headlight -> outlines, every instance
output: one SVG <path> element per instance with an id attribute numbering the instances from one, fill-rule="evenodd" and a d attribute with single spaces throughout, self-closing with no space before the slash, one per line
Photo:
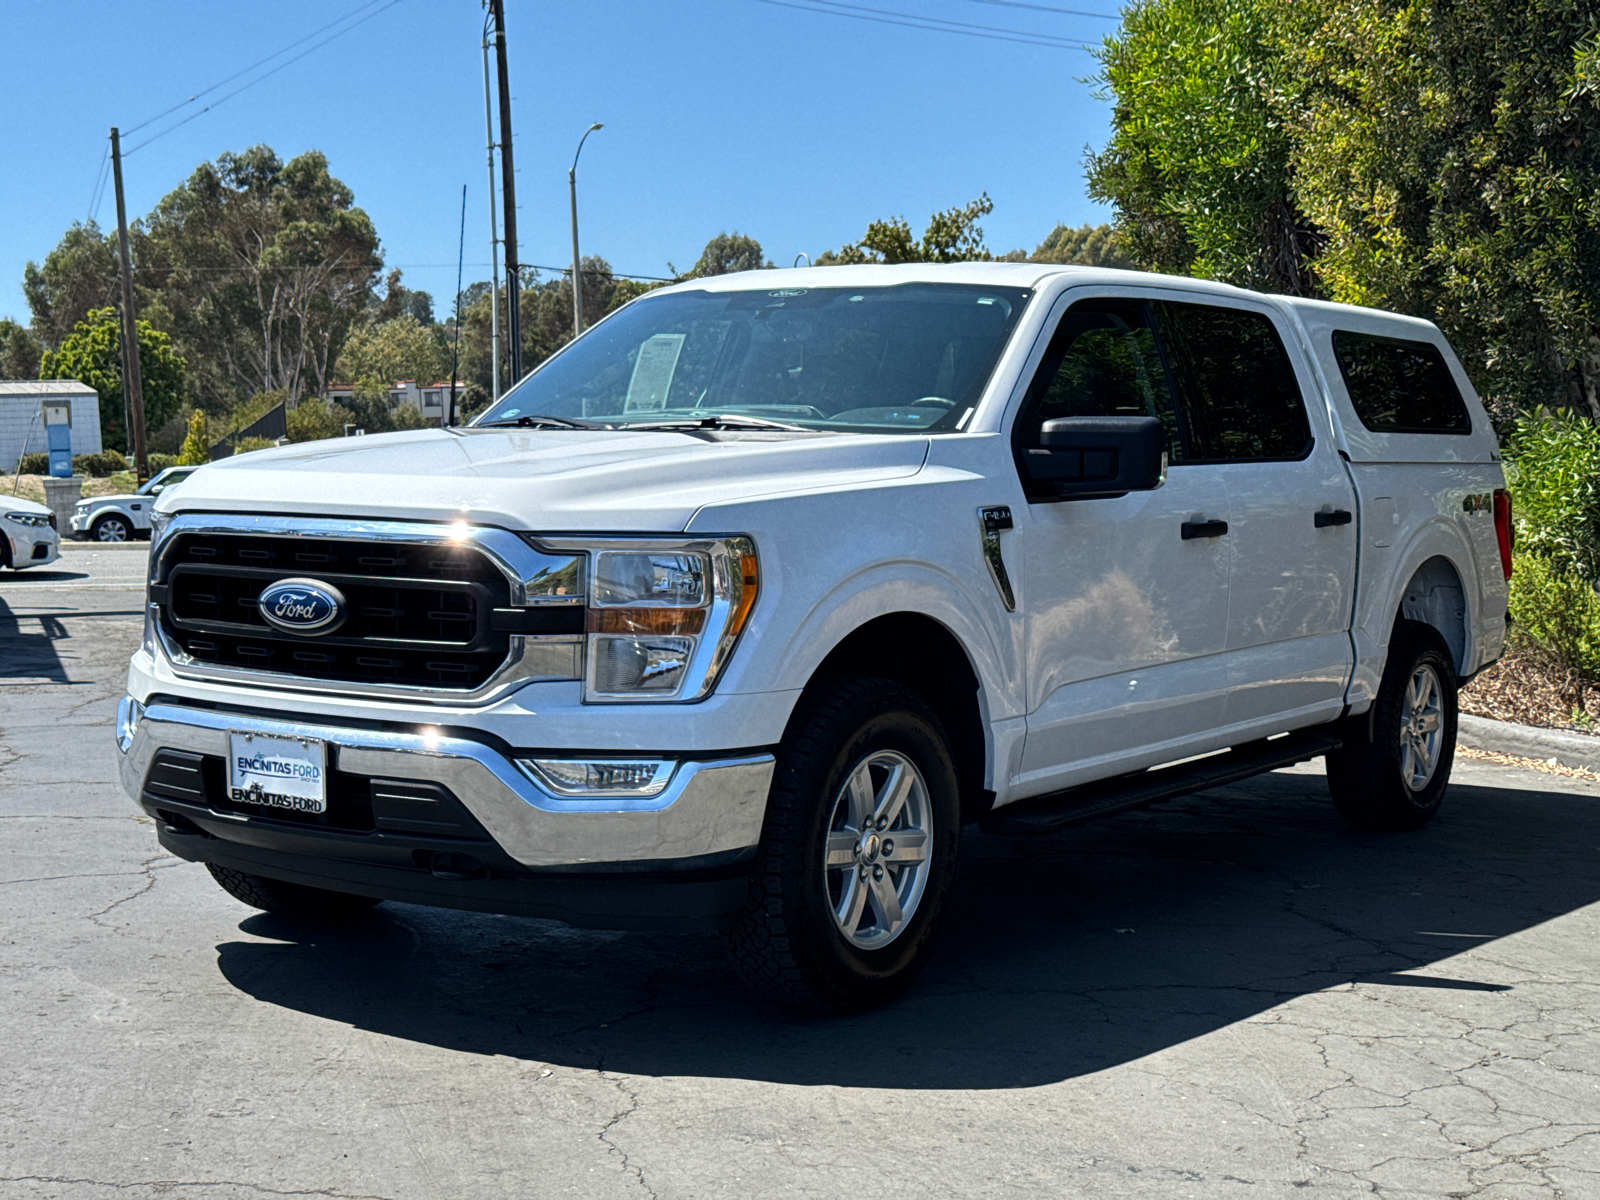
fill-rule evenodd
<path id="1" fill-rule="evenodd" d="M 711 692 L 749 618 L 760 583 L 754 547 L 747 537 L 714 539 L 634 540 L 605 543 L 540 540 L 542 546 L 568 550 L 587 549 L 591 559 L 586 620 L 587 647 L 584 696 L 587 701 L 691 701 Z"/>
<path id="2" fill-rule="evenodd" d="M 7 520 L 24 526 L 36 528 L 45 528 L 50 526 L 52 522 L 50 515 L 14 512 L 5 514 Z"/>
<path id="3" fill-rule="evenodd" d="M 168 527 L 173 519 L 174 514 L 166 512 L 154 511 L 150 512 L 152 563 L 154 549 L 161 541 Z"/>

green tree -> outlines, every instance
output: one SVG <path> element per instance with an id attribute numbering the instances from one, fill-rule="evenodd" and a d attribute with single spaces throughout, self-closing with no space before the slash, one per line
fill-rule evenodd
<path id="1" fill-rule="evenodd" d="M 1090 196 L 1116 205 L 1118 233 L 1133 260 L 1148 269 L 1199 276 L 1291 295 L 1318 295 L 1317 281 L 1307 268 L 1320 247 L 1321 231 L 1304 216 L 1292 185 L 1293 134 L 1289 126 L 1297 84 L 1273 31 L 1279 27 L 1278 0 L 1152 0 L 1124 9 L 1122 28 L 1099 49 L 1101 93 L 1114 99 L 1111 136 L 1102 151 L 1086 155 Z M 1335 0 L 1311 0 L 1312 6 L 1331 6 Z"/>
<path id="2" fill-rule="evenodd" d="M 1026 260 L 1043 263 L 1125 269 L 1136 268 L 1136 263 L 1126 255 L 1115 230 L 1108 224 L 1093 226 L 1085 224 L 1078 229 L 1059 223 Z"/>
<path id="3" fill-rule="evenodd" d="M 1294 174 L 1303 205 L 1330 238 L 1317 266 L 1330 297 L 1428 316 L 1444 327 L 1498 417 L 1546 404 L 1571 408 L 1600 422 L 1600 128 L 1600 30 L 1592 6 L 1546 1 L 1511 6 L 1485 0 L 1358 0 L 1336 7 L 1324 0 L 1308 11 L 1283 3 L 1282 53 L 1301 79 Z"/>
<path id="4" fill-rule="evenodd" d="M 384 293 L 381 298 L 374 298 L 368 308 L 367 319 L 372 322 L 384 322 L 409 313 L 420 325 L 429 326 L 435 324 L 432 295 L 425 291 L 410 289 L 403 284 L 401 270 L 397 268 L 391 270 L 385 278 Z"/>
<path id="5" fill-rule="evenodd" d="M 355 415 L 342 405 L 317 397 L 304 398 L 298 407 L 288 412 L 286 418 L 288 439 L 294 443 L 312 441 L 345 436 L 345 425 L 356 423 Z"/>
<path id="6" fill-rule="evenodd" d="M 389 384 L 402 379 L 412 379 L 425 384 L 449 377 L 451 357 L 442 327 L 422 324 L 409 312 L 376 323 L 357 326 L 346 339 L 334 372 L 340 380 L 350 381 L 372 376 Z"/>
<path id="7" fill-rule="evenodd" d="M 62 341 L 58 349 L 44 353 L 39 370 L 44 378 L 75 379 L 95 389 L 99 396 L 102 445 L 127 452 L 128 444 L 124 419 L 121 352 L 121 320 L 114 308 L 93 309 Z M 137 326 L 146 429 L 158 429 L 180 409 L 185 389 L 185 362 L 172 349 L 170 337 L 141 319 Z"/>
<path id="8" fill-rule="evenodd" d="M 921 239 L 915 239 L 904 216 L 871 222 L 861 241 L 845 245 L 839 251 L 825 251 L 816 261 L 817 266 L 874 263 L 985 261 L 993 259 L 983 242 L 983 231 L 976 221 L 993 210 L 993 203 L 984 191 L 976 200 L 932 214 Z"/>
<path id="9" fill-rule="evenodd" d="M 294 404 L 303 393 L 325 391 L 347 332 L 367 307 L 382 263 L 376 231 L 346 185 L 331 175 L 325 155 L 311 150 L 285 163 L 267 146 L 257 146 L 201 165 L 182 186 L 167 195 L 135 232 L 136 281 L 153 312 L 158 311 L 196 367 L 197 396 L 214 411 L 223 411 L 238 399 L 260 391 L 284 391 Z"/>
<path id="10" fill-rule="evenodd" d="M 38 379 L 42 353 L 42 348 L 38 338 L 26 327 L 10 319 L 0 319 L 0 379 Z"/>
<path id="11" fill-rule="evenodd" d="M 720 233 L 706 244 L 700 257 L 688 273 L 688 278 L 699 278 L 737 272 L 770 268 L 775 265 L 766 260 L 760 242 L 736 231 L 732 234 Z"/>
<path id="12" fill-rule="evenodd" d="M 205 412 L 196 409 L 191 415 L 187 434 L 178 455 L 178 465 L 199 466 L 210 462 L 210 448 L 212 443 L 208 433 L 208 424 Z"/>
<path id="13" fill-rule="evenodd" d="M 23 290 L 31 311 L 33 329 L 46 348 L 56 348 L 92 310 L 117 303 L 119 269 L 114 240 L 102 234 L 95 222 L 74 223 L 40 266 L 29 260 L 24 269 Z"/>

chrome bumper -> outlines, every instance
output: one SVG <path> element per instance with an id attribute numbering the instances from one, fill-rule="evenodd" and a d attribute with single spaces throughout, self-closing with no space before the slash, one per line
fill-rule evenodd
<path id="1" fill-rule="evenodd" d="M 133 700 L 124 696 L 118 715 L 121 781 L 131 797 L 138 801 L 154 755 L 164 748 L 227 758 L 229 732 L 237 730 L 323 740 L 329 747 L 329 768 L 366 776 L 431 781 L 450 790 L 512 859 L 534 869 L 610 863 L 652 863 L 714 855 L 751 848 L 759 842 L 775 760 L 771 754 L 679 763 L 668 787 L 654 798 L 576 799 L 553 796 L 524 775 L 510 759 L 478 741 L 422 733 L 363 730 L 156 704 L 146 708 L 127 737 L 133 714 Z M 216 812 L 218 819 L 240 820 L 235 814 Z"/>

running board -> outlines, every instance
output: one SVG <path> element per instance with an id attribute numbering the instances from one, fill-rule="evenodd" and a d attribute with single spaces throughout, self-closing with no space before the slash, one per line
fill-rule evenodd
<path id="1" fill-rule="evenodd" d="M 998 834 L 1042 833 L 1234 782 L 1321 756 L 1342 746 L 1341 738 L 1323 733 L 1293 733 L 1282 737 L 1250 743 L 1223 753 L 1021 801 L 985 815 L 980 824 L 984 832 Z"/>

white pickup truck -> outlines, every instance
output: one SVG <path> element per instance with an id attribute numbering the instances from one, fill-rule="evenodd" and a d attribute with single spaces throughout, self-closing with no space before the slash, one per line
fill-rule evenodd
<path id="1" fill-rule="evenodd" d="M 692 281 L 635 300 L 548 361 L 470 425 L 260 451 L 205 468 L 157 503 L 145 629 L 118 718 L 123 780 L 173 854 L 206 863 L 223 888 L 251 905 L 315 918 L 348 914 L 383 899 L 558 918 L 585 927 L 722 929 L 744 979 L 767 996 L 830 1011 L 882 1002 L 907 985 L 925 960 L 955 875 L 962 824 L 1047 829 L 1323 755 L 1338 811 L 1362 827 L 1416 828 L 1438 809 L 1452 768 L 1458 685 L 1502 653 L 1512 532 L 1495 432 L 1444 337 L 1423 320 L 1152 275 L 1022 263 L 774 270 Z"/>

